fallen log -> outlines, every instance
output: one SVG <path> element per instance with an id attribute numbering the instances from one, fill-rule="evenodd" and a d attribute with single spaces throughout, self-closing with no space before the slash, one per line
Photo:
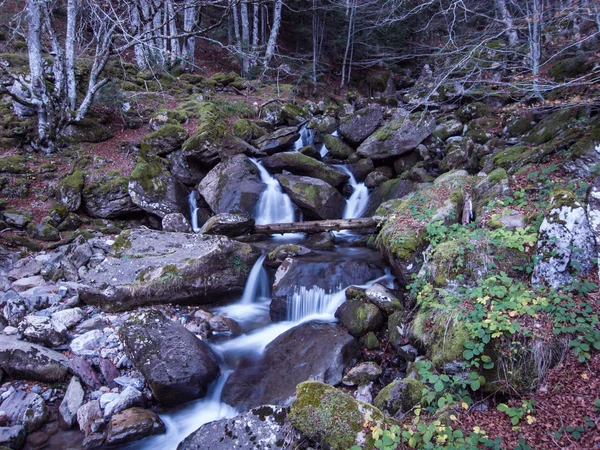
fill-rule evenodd
<path id="1" fill-rule="evenodd" d="M 252 233 L 257 234 L 277 234 L 301 232 L 308 233 L 316 233 L 330 231 L 355 230 L 362 230 L 372 228 L 376 228 L 377 224 L 377 220 L 372 217 L 367 218 L 347 219 L 312 221 L 259 225 L 255 225 Z"/>

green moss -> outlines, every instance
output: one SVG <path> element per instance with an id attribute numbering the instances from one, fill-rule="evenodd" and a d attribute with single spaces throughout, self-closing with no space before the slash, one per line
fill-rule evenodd
<path id="1" fill-rule="evenodd" d="M 220 147 L 222 143 L 224 135 L 228 130 L 228 126 L 227 122 L 214 103 L 206 102 L 202 103 L 197 103 L 196 110 L 198 114 L 198 127 L 196 133 L 183 144 L 183 151 L 199 149 L 207 145 Z"/>
<path id="2" fill-rule="evenodd" d="M 168 123 L 168 124 L 164 126 L 153 132 L 146 135 L 142 138 L 142 142 L 148 143 L 155 140 L 161 140 L 167 138 L 183 139 L 187 136 L 187 132 L 181 125 L 177 124 L 172 124 Z"/>
<path id="3" fill-rule="evenodd" d="M 413 334 L 417 340 L 423 344 L 427 349 L 427 353 L 436 368 L 441 370 L 445 363 L 459 361 L 463 361 L 464 343 L 470 340 L 470 338 L 464 322 L 454 314 L 448 313 L 439 313 L 432 317 L 431 311 L 422 309 L 417 314 L 412 322 Z"/>
<path id="4" fill-rule="evenodd" d="M 566 59 L 557 63 L 550 69 L 549 74 L 555 81 L 560 82 L 583 75 L 591 71 L 594 67 L 594 60 L 582 55 L 580 55 L 573 58 Z"/>
<path id="5" fill-rule="evenodd" d="M 400 119 L 395 121 L 392 121 L 379 128 L 376 132 L 376 138 L 380 141 L 384 141 L 395 131 L 401 128 L 402 124 L 404 123 L 404 119 Z"/>
<path id="6" fill-rule="evenodd" d="M 23 174 L 27 172 L 27 165 L 26 167 L 27 158 L 23 156 L 13 155 L 15 156 L 5 156 L 0 159 L 0 172 L 10 173 L 15 174 Z"/>
<path id="7" fill-rule="evenodd" d="M 81 192 L 83 188 L 84 184 L 84 173 L 80 170 L 75 170 L 72 174 L 62 179 L 59 184 L 60 187 L 69 190 L 76 192 Z"/>
<path id="8" fill-rule="evenodd" d="M 324 140 L 326 146 L 328 150 L 331 157 L 338 159 L 346 159 L 355 152 L 354 150 L 343 142 L 342 140 L 331 135 L 325 135 Z"/>
<path id="9" fill-rule="evenodd" d="M 218 72 L 211 76 L 210 79 L 213 82 L 219 85 L 226 86 L 235 81 L 238 77 L 238 76 L 235 72 L 231 72 L 228 74 L 226 74 L 222 72 Z"/>
<path id="10" fill-rule="evenodd" d="M 284 103 L 281 107 L 281 111 L 283 119 L 290 119 L 294 120 L 295 119 L 304 117 L 308 115 L 307 111 L 299 105 L 295 105 L 290 103 Z"/>
<path id="11" fill-rule="evenodd" d="M 519 146 L 510 147 L 497 153 L 493 156 L 492 161 L 495 165 L 507 170 L 514 169 L 518 162 L 522 161 L 524 157 L 530 153 L 529 147 L 522 145 L 517 145 Z"/>
<path id="12" fill-rule="evenodd" d="M 547 209 L 547 214 L 554 210 L 564 208 L 575 208 L 580 206 L 577 197 L 571 190 L 562 188 L 558 188 L 553 191 L 550 196 L 550 200 Z"/>
<path id="13" fill-rule="evenodd" d="M 111 249 L 118 257 L 127 249 L 131 248 L 132 246 L 131 242 L 129 238 L 131 231 L 127 230 L 122 232 L 116 237 Z"/>
<path id="14" fill-rule="evenodd" d="M 426 387 L 423 383 L 415 379 L 406 378 L 402 380 L 397 380 L 384 387 L 375 398 L 373 403 L 378 409 L 387 411 L 391 415 L 395 415 L 399 411 L 405 413 L 409 411 L 421 402 L 423 391 Z"/>
<path id="15" fill-rule="evenodd" d="M 363 347 L 364 347 L 369 350 L 375 350 L 380 348 L 380 344 L 379 340 L 375 334 L 375 333 L 371 331 L 364 337 L 362 343 Z"/>
<path id="16" fill-rule="evenodd" d="M 130 178 L 138 182 L 143 189 L 147 192 L 155 192 L 161 194 L 165 194 L 167 186 L 164 181 L 159 176 L 165 172 L 164 164 L 160 159 L 160 158 L 148 155 L 145 159 L 140 157 L 136 166 L 132 172 Z"/>
<path id="17" fill-rule="evenodd" d="M 129 177 L 121 177 L 119 171 L 112 171 L 106 174 L 106 177 L 100 179 L 93 183 L 87 184 L 83 190 L 84 195 L 88 195 L 94 193 L 99 194 L 104 196 L 109 194 L 123 192 L 127 192 L 128 189 Z"/>
<path id="18" fill-rule="evenodd" d="M 457 113 L 459 118 L 465 123 L 478 118 L 484 117 L 488 111 L 487 106 L 483 103 L 479 102 L 475 102 L 466 105 L 460 108 Z"/>
<path id="19" fill-rule="evenodd" d="M 494 169 L 487 177 L 490 182 L 490 183 L 495 184 L 503 180 L 508 179 L 508 175 L 505 169 L 501 168 Z"/>

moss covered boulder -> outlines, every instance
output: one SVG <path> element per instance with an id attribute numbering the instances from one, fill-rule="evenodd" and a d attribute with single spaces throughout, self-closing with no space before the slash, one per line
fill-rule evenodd
<path id="1" fill-rule="evenodd" d="M 224 160 L 212 169 L 198 185 L 198 190 L 213 212 L 217 214 L 225 213 L 245 215 L 251 217 L 255 217 L 257 204 L 264 187 L 261 181 L 258 169 L 245 155 L 240 154 Z"/>
<path id="2" fill-rule="evenodd" d="M 378 426 L 382 428 L 388 426 L 381 411 L 369 404 L 357 401 L 353 397 L 325 384 L 312 381 L 308 381 L 297 385 L 297 399 L 292 403 L 288 417 L 291 423 L 306 436 L 333 450 L 347 450 L 356 445 L 365 450 L 372 449 L 375 443 L 369 426 Z"/>
<path id="3" fill-rule="evenodd" d="M 296 126 L 306 121 L 311 114 L 302 106 L 290 103 L 284 103 L 281 107 L 281 116 L 284 121 L 290 126 Z"/>
<path id="4" fill-rule="evenodd" d="M 376 331 L 384 324 L 384 318 L 382 313 L 379 308 L 371 303 L 365 302 L 358 300 L 346 300 L 337 310 L 335 315 L 340 321 L 341 325 L 345 327 L 354 337 L 360 337 L 371 331 Z"/>
<path id="5" fill-rule="evenodd" d="M 113 136 L 112 130 L 108 127 L 97 122 L 92 119 L 85 119 L 67 126 L 63 134 L 63 138 L 69 142 L 76 143 L 88 142 L 91 143 L 96 143 L 105 141 L 109 139 Z"/>
<path id="6" fill-rule="evenodd" d="M 329 184 L 317 178 L 283 174 L 278 174 L 276 178 L 295 204 L 301 209 L 306 216 L 317 220 L 336 219 L 341 218 L 344 211 L 346 202 L 343 196 L 333 187 Z"/>
<path id="7" fill-rule="evenodd" d="M 378 128 L 383 121 L 383 110 L 379 107 L 369 107 L 357 111 L 352 114 L 342 118 L 339 128 L 340 135 L 351 145 L 358 146 Z"/>
<path id="8" fill-rule="evenodd" d="M 339 169 L 316 160 L 299 152 L 286 152 L 273 155 L 262 159 L 262 165 L 272 173 L 279 173 L 287 171 L 295 175 L 305 176 L 319 179 L 329 184 L 334 187 L 338 187 L 344 183 L 349 179 L 349 175 Z"/>
<path id="9" fill-rule="evenodd" d="M 197 114 L 198 125 L 196 131 L 188 140 L 184 142 L 180 151 L 188 161 L 193 161 L 200 165 L 205 166 L 212 167 L 220 161 L 219 152 L 225 135 L 228 131 L 228 125 L 225 117 L 215 104 L 208 102 L 200 102 L 194 107 Z"/>
<path id="10" fill-rule="evenodd" d="M 86 183 L 82 193 L 83 197 L 83 204 L 85 209 L 90 216 L 109 219 L 125 216 L 142 212 L 141 208 L 134 204 L 128 190 L 129 182 L 129 178 L 121 176 L 118 172 L 109 172 L 106 176 L 102 177 L 91 183 Z"/>
<path id="11" fill-rule="evenodd" d="M 254 219 L 243 215 L 222 213 L 209 218 L 200 230 L 200 233 L 205 234 L 219 235 L 235 237 L 240 236 L 252 230 L 254 223 Z"/>
<path id="12" fill-rule="evenodd" d="M 290 149 L 294 142 L 300 138 L 297 127 L 285 127 L 260 137 L 252 142 L 259 150 L 268 154 L 272 154 Z"/>
<path id="13" fill-rule="evenodd" d="M 566 171 L 582 178 L 586 178 L 599 173 L 600 165 L 600 117 L 596 117 L 595 119 L 587 123 L 584 136 L 583 136 L 569 148 L 570 157 L 564 166 Z"/>
<path id="14" fill-rule="evenodd" d="M 406 378 L 402 380 L 397 380 L 384 387 L 375 398 L 373 403 L 379 410 L 384 411 L 393 416 L 398 413 L 405 414 L 421 402 L 423 391 L 426 387 L 423 383 L 414 379 Z"/>
<path id="15" fill-rule="evenodd" d="M 84 173 L 80 170 L 75 170 L 69 175 L 61 179 L 58 185 L 56 195 L 58 203 L 59 203 L 67 208 L 71 211 L 75 211 L 80 208 L 82 199 L 81 195 L 84 184 Z"/>
<path id="16" fill-rule="evenodd" d="M 23 156 L 17 155 L 11 156 L 3 156 L 0 162 L 0 173 L 21 174 L 27 173 L 27 158 Z"/>
<path id="17" fill-rule="evenodd" d="M 330 116 L 322 116 L 320 117 L 315 117 L 310 120 L 307 125 L 307 128 L 315 130 L 322 134 L 330 134 L 334 132 L 337 128 L 337 122 L 335 118 Z"/>
<path id="18" fill-rule="evenodd" d="M 467 123 L 472 120 L 484 117 L 487 114 L 488 110 L 487 106 L 481 102 L 473 102 L 475 103 L 470 103 L 460 108 L 457 113 L 458 116 L 463 123 Z"/>
<path id="19" fill-rule="evenodd" d="M 337 159 L 345 160 L 354 153 L 354 150 L 340 139 L 334 136 L 328 134 L 324 136 L 324 142 L 327 149 L 330 157 Z"/>
<path id="20" fill-rule="evenodd" d="M 36 224 L 32 222 L 27 225 L 27 231 L 28 235 L 34 239 L 45 241 L 60 241 L 60 233 L 56 228 L 49 224 Z"/>
<path id="21" fill-rule="evenodd" d="M 415 185 L 412 181 L 396 178 L 382 183 L 370 193 L 368 204 L 363 216 L 366 217 L 375 215 L 386 214 L 381 211 L 378 212 L 378 208 L 388 201 L 402 198 L 412 193 L 416 189 Z"/>
<path id="22" fill-rule="evenodd" d="M 148 134 L 142 138 L 142 145 L 147 145 L 152 153 L 162 156 L 166 155 L 180 148 L 186 139 L 188 135 L 187 131 L 179 124 L 168 124 L 153 132 Z"/>
<path id="23" fill-rule="evenodd" d="M 460 169 L 465 169 L 474 170 L 478 167 L 478 163 L 476 145 L 470 137 L 458 138 L 458 137 L 448 141 L 444 150 L 444 157 L 440 163 L 440 170 L 445 172 L 448 171 Z"/>
<path id="24" fill-rule="evenodd" d="M 237 137 L 242 139 L 247 142 L 249 142 L 254 139 L 258 139 L 266 134 L 266 130 L 248 119 L 242 118 L 236 120 L 233 124 L 233 134 Z"/>

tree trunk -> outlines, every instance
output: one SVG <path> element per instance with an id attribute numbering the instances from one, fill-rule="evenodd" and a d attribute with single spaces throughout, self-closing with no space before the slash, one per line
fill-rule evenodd
<path id="1" fill-rule="evenodd" d="M 312 233 L 317 233 L 329 231 L 352 230 L 360 230 L 376 228 L 378 222 L 373 218 L 360 218 L 358 219 L 345 219 L 333 220 L 311 221 L 286 223 L 259 225 L 255 225 L 252 233 L 259 234 L 278 234 L 299 232 Z"/>
<path id="2" fill-rule="evenodd" d="M 279 32 L 279 30 L 281 23 L 281 17 L 283 0 L 275 0 L 275 4 L 273 18 L 273 23 L 267 46 L 263 63 L 264 66 L 267 67 L 274 54 Z"/>
<path id="3" fill-rule="evenodd" d="M 195 37 L 190 35 L 185 37 L 184 40 L 182 52 L 182 61 L 181 65 L 182 69 L 192 72 L 194 70 L 195 60 Z M 183 29 L 186 34 L 192 32 L 196 22 L 197 13 L 195 0 L 185 0 L 184 18 Z"/>
<path id="4" fill-rule="evenodd" d="M 77 101 L 77 96 L 74 63 L 75 55 L 76 25 L 78 13 L 78 0 L 68 0 L 67 7 L 67 22 L 65 42 L 65 67 L 67 78 L 67 96 L 70 110 L 75 110 Z"/>
<path id="5" fill-rule="evenodd" d="M 255 60 L 258 51 L 259 39 L 259 15 L 260 5 L 258 1 L 253 2 L 253 19 L 252 42 L 252 55 Z"/>
<path id="6" fill-rule="evenodd" d="M 242 76 L 247 77 L 249 72 L 250 63 L 248 57 L 250 45 L 250 25 L 249 20 L 247 0 L 241 0 L 240 8 L 241 20 L 242 33 L 241 38 L 241 47 L 242 55 L 241 68 Z"/>
<path id="7" fill-rule="evenodd" d="M 171 37 L 170 42 L 170 67 L 174 66 L 181 57 L 181 50 L 179 40 L 176 36 L 178 35 L 178 30 L 176 22 L 176 16 L 172 0 L 166 0 L 166 13 L 168 14 L 169 36 Z"/>
<path id="8" fill-rule="evenodd" d="M 350 0 L 348 0 L 347 7 L 349 10 L 349 17 L 347 37 L 345 50 L 342 68 L 342 76 L 340 86 L 340 88 L 343 88 L 346 82 L 346 69 L 351 46 L 353 45 L 353 40 L 354 20 L 356 8 L 354 0 L 350 6 Z M 347 13 L 348 16 L 348 10 Z"/>
<path id="9" fill-rule="evenodd" d="M 512 15 L 508 9 L 506 4 L 506 0 L 495 0 L 495 4 L 497 12 L 502 22 L 504 23 L 509 46 L 513 47 L 517 44 L 518 40 L 518 35 L 513 23 L 513 19 Z"/>
<path id="10" fill-rule="evenodd" d="M 530 66 L 533 79 L 533 93 L 539 100 L 543 101 L 539 86 L 539 73 L 541 54 L 541 1 L 539 0 L 527 0 L 529 40 L 530 54 Z"/>

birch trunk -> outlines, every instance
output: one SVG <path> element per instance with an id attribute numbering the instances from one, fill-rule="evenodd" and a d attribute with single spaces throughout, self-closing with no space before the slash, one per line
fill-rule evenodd
<path id="1" fill-rule="evenodd" d="M 259 41 L 259 14 L 260 6 L 258 1 L 253 2 L 253 19 L 252 42 L 252 55 L 255 60 L 258 49 Z"/>
<path id="2" fill-rule="evenodd" d="M 172 0 L 166 0 L 168 19 L 170 42 L 170 58 L 171 66 L 175 66 L 176 62 L 180 60 L 181 56 L 181 50 L 179 40 L 176 36 L 178 35 L 178 30 L 176 22 L 176 17 L 174 8 Z"/>
<path id="3" fill-rule="evenodd" d="M 343 88 L 346 82 L 346 70 L 350 49 L 353 44 L 354 16 L 355 17 L 356 6 L 354 1 L 351 6 L 348 2 L 347 6 L 350 10 L 348 27 L 347 38 L 346 46 L 344 56 L 342 68 L 342 76 L 340 86 L 340 88 Z"/>
<path id="4" fill-rule="evenodd" d="M 247 0 L 241 0 L 240 6 L 241 22 L 242 28 L 241 43 L 242 59 L 241 63 L 242 67 L 242 76 L 247 77 L 249 72 L 250 65 L 248 56 L 250 43 L 250 25 L 249 20 Z"/>
<path id="5" fill-rule="evenodd" d="M 506 0 L 495 0 L 495 6 L 498 14 L 505 26 L 505 28 L 509 46 L 512 47 L 516 45 L 518 41 L 518 35 L 516 30 L 514 27 L 513 19 L 512 15 L 508 9 L 506 4 Z"/>
<path id="6" fill-rule="evenodd" d="M 533 93 L 539 100 L 543 100 L 539 86 L 539 71 L 541 55 L 541 5 L 540 0 L 532 0 L 527 2 L 528 16 L 529 16 L 528 25 L 529 36 L 530 58 L 530 65 L 533 78 Z"/>
<path id="7" fill-rule="evenodd" d="M 195 63 L 195 37 L 190 35 L 185 37 L 182 52 L 182 69 L 186 70 L 193 71 Z M 184 32 L 187 34 L 192 32 L 196 21 L 196 4 L 195 0 L 185 0 L 184 19 Z"/>
<path id="8" fill-rule="evenodd" d="M 75 110 L 77 99 L 77 95 L 75 73 L 74 65 L 75 53 L 76 25 L 79 7 L 78 0 L 68 0 L 67 9 L 67 24 L 65 42 L 65 67 L 67 79 L 66 81 L 67 87 L 67 96 L 70 110 Z"/>
<path id="9" fill-rule="evenodd" d="M 280 27 L 281 23 L 281 16 L 283 0 L 275 0 L 274 12 L 273 17 L 273 23 L 266 50 L 263 64 L 266 68 L 274 55 L 276 45 L 278 37 Z"/>

